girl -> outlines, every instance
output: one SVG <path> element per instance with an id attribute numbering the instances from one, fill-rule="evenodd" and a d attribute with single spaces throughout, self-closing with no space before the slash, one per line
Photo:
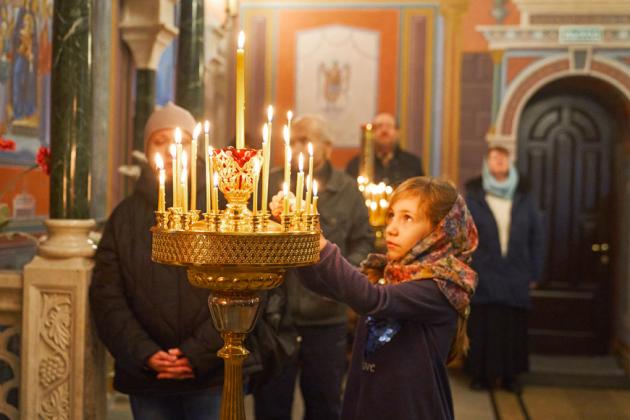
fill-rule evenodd
<path id="1" fill-rule="evenodd" d="M 346 303 L 362 316 L 358 323 L 342 411 L 342 419 L 454 419 L 452 400 L 445 364 L 466 350 L 465 322 L 471 297 L 476 283 L 476 273 L 466 264 L 477 245 L 477 231 L 463 199 L 450 183 L 426 177 L 416 177 L 403 182 L 392 195 L 386 231 L 387 255 L 371 254 L 361 265 L 362 274 L 341 256 L 339 248 L 322 238 L 320 242 L 321 258 L 317 265 L 300 269 L 302 281 L 308 287 L 321 294 Z"/>

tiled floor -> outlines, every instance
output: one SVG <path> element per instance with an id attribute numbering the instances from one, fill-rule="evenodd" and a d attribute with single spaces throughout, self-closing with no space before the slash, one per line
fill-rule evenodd
<path id="1" fill-rule="evenodd" d="M 582 388 L 571 386 L 554 386 L 526 385 L 522 395 L 522 404 L 515 395 L 501 390 L 494 391 L 493 397 L 489 392 L 471 391 L 468 386 L 468 379 L 460 371 L 452 371 L 451 382 L 456 416 L 456 420 L 528 420 L 523 411 L 523 405 L 531 420 L 630 420 L 630 389 L 598 388 Z M 108 420 L 131 420 L 128 402 L 125 396 L 117 395 L 109 404 Z M 301 398 L 298 390 L 293 412 L 293 419 L 300 419 L 303 411 Z M 250 395 L 245 401 L 247 418 L 253 420 L 253 400 Z M 493 398 L 500 417 L 495 416 L 492 402 Z"/>

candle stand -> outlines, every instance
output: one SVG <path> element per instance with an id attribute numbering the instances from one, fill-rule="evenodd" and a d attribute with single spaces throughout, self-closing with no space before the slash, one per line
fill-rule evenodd
<path id="1" fill-rule="evenodd" d="M 266 210 L 253 214 L 247 207 L 247 202 L 255 187 L 253 173 L 254 159 L 260 159 L 258 150 L 226 148 L 216 151 L 212 159 L 219 176 L 219 186 L 228 203 L 225 210 L 213 209 L 203 214 L 203 219 L 198 220 L 199 215 L 176 208 L 156 212 L 156 224 L 152 229 L 152 260 L 159 263 L 187 267 L 188 280 L 193 286 L 210 289 L 209 308 L 215 328 L 220 332 L 225 344 L 216 354 L 224 359 L 225 371 L 221 410 L 221 420 L 244 420 L 242 364 L 248 353 L 243 343 L 246 336 L 253 328 L 260 313 L 261 292 L 279 286 L 287 269 L 314 264 L 319 260 L 319 219 L 317 214 L 282 215 L 283 226 L 271 220 Z"/>

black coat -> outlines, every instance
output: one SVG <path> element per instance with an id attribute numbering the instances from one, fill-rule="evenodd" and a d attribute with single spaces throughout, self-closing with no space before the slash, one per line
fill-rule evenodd
<path id="1" fill-rule="evenodd" d="M 401 149 L 398 145 L 394 151 L 394 156 L 386 167 L 377 156 L 374 160 L 374 178 L 373 182 L 384 182 L 389 185 L 395 186 L 410 178 L 424 175 L 421 159 L 414 155 Z M 346 173 L 350 175 L 354 180 L 359 176 L 360 156 L 356 156 L 346 165 Z"/>
<path id="2" fill-rule="evenodd" d="M 145 167 L 133 193 L 116 207 L 106 225 L 95 257 L 96 261 L 90 291 L 90 303 L 98 334 L 115 360 L 114 388 L 122 392 L 131 394 L 160 395 L 189 392 L 223 384 L 223 361 L 215 354 L 222 345 L 222 340 L 212 324 L 207 303 L 209 291 L 191 286 L 188 281 L 185 269 L 151 262 L 151 236 L 150 229 L 155 223 L 154 214 L 157 204 L 157 183 L 152 171 Z M 195 378 L 184 380 L 157 380 L 155 372 L 146 366 L 147 359 L 156 351 L 179 347 L 193 366 Z M 259 358 L 250 356 L 246 362 L 248 372 L 260 369 Z M 203 185 L 199 185 L 198 193 L 200 208 L 204 205 Z"/>
<path id="3" fill-rule="evenodd" d="M 473 299 L 474 304 L 494 303 L 523 308 L 529 307 L 529 284 L 541 280 L 544 258 L 544 241 L 541 222 L 533 196 L 530 191 L 526 180 L 521 177 L 513 199 L 507 256 L 503 257 L 501 252 L 497 224 L 485 197 L 481 177 L 466 182 L 466 201 L 479 232 L 479 245 L 473 256 L 472 266 L 479 275 L 479 280 Z"/>

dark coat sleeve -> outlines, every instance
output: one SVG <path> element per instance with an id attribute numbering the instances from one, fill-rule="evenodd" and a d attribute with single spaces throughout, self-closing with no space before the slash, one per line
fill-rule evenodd
<path id="1" fill-rule="evenodd" d="M 222 346 L 222 339 L 213 324 L 210 318 L 197 328 L 193 335 L 187 338 L 181 343 L 179 347 L 183 354 L 188 358 L 196 376 L 204 376 L 211 372 L 221 369 L 223 366 L 223 360 L 218 357 L 216 353 Z"/>
<path id="2" fill-rule="evenodd" d="M 127 296 L 129 292 L 126 288 L 123 276 L 123 268 L 119 260 L 116 226 L 121 214 L 115 211 L 106 225 L 95 256 L 95 265 L 90 288 L 90 304 L 98 335 L 117 362 L 128 366 L 130 371 L 140 369 L 145 366 L 147 359 L 161 348 L 148 334 L 136 318 L 127 301 Z"/>
<path id="3" fill-rule="evenodd" d="M 354 179 L 356 180 L 357 176 L 358 178 L 359 171 L 360 157 L 361 156 L 357 155 L 349 161 L 345 169 L 345 172 Z"/>
<path id="4" fill-rule="evenodd" d="M 333 299 L 347 303 L 353 310 L 362 315 L 369 315 L 385 318 L 404 319 L 427 323 L 440 323 L 452 320 L 454 310 L 440 291 L 435 282 L 431 280 L 408 281 L 394 285 L 379 286 L 371 284 L 365 275 L 360 272 L 342 257 L 339 249 L 336 245 L 328 243 L 322 251 L 320 262 L 313 266 L 299 269 L 307 274 L 301 277 L 303 284 L 315 291 Z"/>

